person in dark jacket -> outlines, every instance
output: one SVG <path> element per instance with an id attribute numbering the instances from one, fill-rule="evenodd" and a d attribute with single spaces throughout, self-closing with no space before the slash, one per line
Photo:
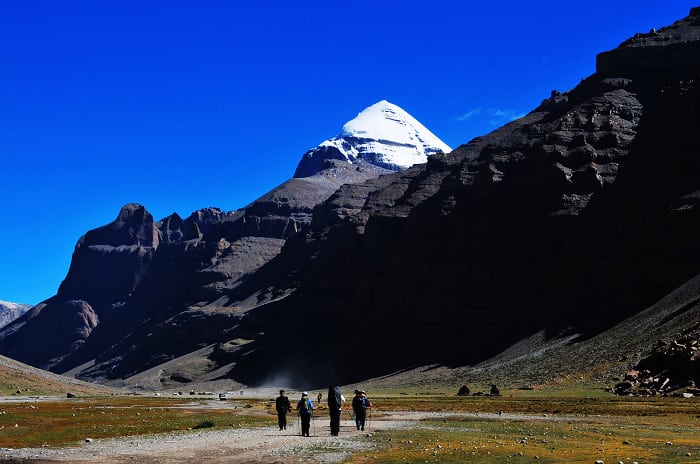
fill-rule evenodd
<path id="1" fill-rule="evenodd" d="M 332 436 L 338 436 L 340 427 L 340 418 L 342 410 L 342 404 L 344 400 L 340 387 L 337 386 L 329 387 L 327 402 L 328 400 L 328 405 L 330 417 L 330 430 Z"/>
<path id="2" fill-rule="evenodd" d="M 300 418 L 302 432 L 302 436 L 309 436 L 310 424 L 311 419 L 313 410 L 313 403 L 309 398 L 307 392 L 303 392 L 301 400 L 297 404 L 296 408 Z"/>
<path id="3" fill-rule="evenodd" d="M 280 396 L 276 398 L 276 409 L 278 416 L 278 422 L 280 431 L 286 430 L 287 423 L 287 419 L 286 417 L 288 412 L 291 412 L 291 406 L 288 397 L 285 396 L 285 390 L 280 390 Z"/>
<path id="4" fill-rule="evenodd" d="M 371 402 L 370 402 L 366 396 L 366 393 L 362 390 L 355 390 L 355 396 L 352 401 L 352 407 L 355 415 L 355 419 L 357 430 L 361 430 L 364 431 L 365 427 L 366 416 L 366 412 L 367 408 L 372 406 Z"/>

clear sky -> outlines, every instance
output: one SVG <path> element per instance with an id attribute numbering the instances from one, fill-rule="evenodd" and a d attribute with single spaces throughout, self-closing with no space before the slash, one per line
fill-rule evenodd
<path id="1" fill-rule="evenodd" d="M 0 300 L 34 304 L 54 295 L 68 268 L 75 243 L 86 231 L 113 221 L 123 204 L 140 202 L 158 219 L 175 212 L 185 217 L 196 210 L 213 205 L 227 211 L 239 208 L 291 177 L 302 153 L 339 132 L 343 123 L 382 98 L 402 107 L 453 148 L 534 108 L 555 89 L 564 92 L 595 71 L 595 54 L 613 48 L 633 34 L 664 26 L 687 15 L 694 2 L 677 0 L 569 1 L 500 1 L 476 2 L 453 0 L 411 1 L 267 1 L 1 0 L 0 11 Z"/>

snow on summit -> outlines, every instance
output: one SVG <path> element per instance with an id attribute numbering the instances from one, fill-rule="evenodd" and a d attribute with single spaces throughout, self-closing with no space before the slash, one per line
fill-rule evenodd
<path id="1" fill-rule="evenodd" d="M 323 159 L 336 159 L 354 162 L 360 159 L 380 167 L 397 171 L 408 168 L 413 165 L 426 162 L 428 156 L 440 152 L 450 152 L 450 148 L 418 121 L 401 108 L 383 99 L 361 111 L 355 118 L 345 123 L 339 135 L 323 142 L 318 146 L 304 154 L 294 177 L 307 177 L 320 171 Z"/>
<path id="2" fill-rule="evenodd" d="M 20 317 L 32 307 L 29 305 L 14 303 L 0 300 L 0 328 L 1 328 L 15 320 Z"/>
<path id="3" fill-rule="evenodd" d="M 448 153 L 451 149 L 418 121 L 401 108 L 384 100 L 382 100 L 359 113 L 355 118 L 344 125 L 340 136 L 361 138 L 392 142 L 398 144 L 414 147 L 416 151 L 431 154 L 436 152 L 435 148 Z"/>

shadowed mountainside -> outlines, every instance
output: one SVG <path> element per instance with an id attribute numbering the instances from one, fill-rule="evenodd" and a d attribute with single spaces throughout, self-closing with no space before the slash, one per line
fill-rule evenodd
<path id="1" fill-rule="evenodd" d="M 700 59 L 700 10 L 694 9 L 689 17 L 651 35 L 600 56 L 600 70 L 568 93 L 555 93 L 529 115 L 446 155 L 431 158 L 425 168 L 411 170 L 360 186 L 344 186 L 317 210 L 310 234 L 288 242 L 289 256 L 314 256 L 298 265 L 297 291 L 287 299 L 257 310 L 243 322 L 250 333 L 265 333 L 246 346 L 232 375 L 247 382 L 262 381 L 271 365 L 284 374 L 328 382 L 336 378 L 349 382 L 434 363 L 452 366 L 476 364 L 533 335 L 543 333 L 543 340 L 569 336 L 572 346 L 605 331 L 650 306 L 698 273 L 698 207 L 700 90 L 696 68 L 687 65 Z M 307 371 L 302 373 L 297 361 L 310 355 L 303 344 L 285 344 L 287 329 L 307 319 L 324 328 L 320 335 L 327 349 L 315 354 Z M 289 354 L 280 361 L 277 353 Z"/>
<path id="2" fill-rule="evenodd" d="M 435 154 L 426 164 L 379 177 L 379 169 L 327 159 L 316 176 L 291 180 L 233 216 L 215 209 L 201 210 L 185 220 L 174 215 L 156 223 L 140 205 L 126 205 L 115 223 L 88 233 L 78 244 L 69 274 L 57 295 L 0 332 L 0 351 L 28 362 L 103 382 L 123 379 L 209 345 L 206 355 L 179 378 L 230 378 L 246 384 L 285 382 L 294 385 L 344 384 L 427 365 L 458 367 L 481 365 L 526 340 L 533 352 L 561 339 L 559 354 L 571 353 L 643 314 L 654 315 L 648 309 L 699 273 L 700 230 L 700 89 L 697 64 L 700 60 L 700 9 L 694 8 L 688 18 L 649 34 L 640 34 L 598 57 L 597 72 L 566 93 L 555 92 L 530 114 L 447 154 Z M 610 343 L 601 343 L 607 353 L 581 353 L 599 360 L 618 355 Z M 45 352 L 31 352 L 32 340 L 54 337 Z M 69 323 L 60 330 L 38 321 L 51 321 L 48 310 Z M 634 350 L 650 349 L 655 339 L 634 344 Z"/>

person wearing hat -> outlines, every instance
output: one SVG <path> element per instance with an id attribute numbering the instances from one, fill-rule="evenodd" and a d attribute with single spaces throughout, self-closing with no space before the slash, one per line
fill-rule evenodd
<path id="1" fill-rule="evenodd" d="M 285 390 L 281 389 L 279 392 L 280 396 L 276 398 L 276 409 L 278 416 L 278 422 L 280 431 L 286 430 L 287 422 L 286 416 L 288 412 L 291 412 L 291 406 L 288 397 L 285 396 Z"/>
<path id="2" fill-rule="evenodd" d="M 366 393 L 362 390 L 355 390 L 355 396 L 352 402 L 352 407 L 355 414 L 355 421 L 357 429 L 364 431 L 366 418 L 366 412 L 367 408 L 372 406 L 371 402 L 370 402 L 366 396 Z"/>
<path id="3" fill-rule="evenodd" d="M 307 392 L 303 392 L 300 400 L 298 403 L 296 408 L 300 418 L 301 426 L 302 436 L 309 436 L 310 424 L 313 408 L 313 403 L 309 398 Z"/>

